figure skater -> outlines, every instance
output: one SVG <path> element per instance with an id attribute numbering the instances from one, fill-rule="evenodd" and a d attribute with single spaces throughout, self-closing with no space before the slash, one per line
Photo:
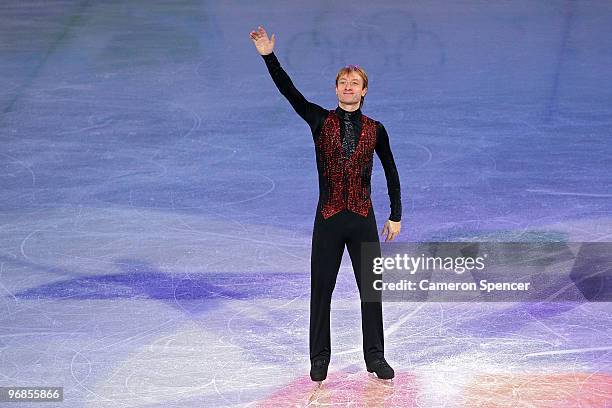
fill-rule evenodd
<path id="1" fill-rule="evenodd" d="M 331 111 L 307 100 L 296 88 L 274 54 L 275 34 L 269 38 L 264 28 L 260 26 L 249 34 L 258 52 L 263 58 L 274 83 L 296 112 L 310 127 L 314 143 L 318 175 L 319 195 L 312 236 L 311 263 L 310 329 L 309 340 L 311 369 L 310 374 L 312 380 L 320 382 L 326 378 L 331 355 L 330 332 L 330 308 L 332 295 L 345 246 L 348 250 L 361 299 L 363 351 L 367 372 L 375 372 L 380 379 L 393 379 L 394 371 L 384 358 L 383 326 L 381 293 L 376 291 L 375 299 L 364 300 L 363 284 L 371 287 L 374 277 L 373 273 L 362 273 L 361 242 L 374 242 L 378 244 L 374 256 L 380 256 L 380 247 L 375 216 L 370 196 L 371 190 L 370 185 L 374 151 L 378 155 L 385 173 L 390 204 L 390 215 L 381 232 L 386 241 L 391 241 L 399 234 L 401 226 L 401 198 L 399 177 L 391 150 L 388 135 L 382 124 L 362 114 L 361 110 L 368 88 L 368 78 L 365 71 L 357 65 L 348 65 L 338 71 L 335 81 L 335 90 L 339 105 Z M 363 265 L 369 265 L 371 270 L 372 262 L 366 261 Z"/>

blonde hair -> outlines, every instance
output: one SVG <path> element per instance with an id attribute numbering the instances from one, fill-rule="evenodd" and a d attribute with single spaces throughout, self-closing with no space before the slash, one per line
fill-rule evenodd
<path id="1" fill-rule="evenodd" d="M 352 72 L 356 72 L 362 79 L 363 83 L 363 87 L 364 89 L 368 87 L 368 78 L 367 74 L 364 69 L 356 65 L 348 65 L 341 68 L 337 73 L 335 83 L 337 88 L 339 79 L 343 76 L 348 74 Z M 365 96 L 361 96 L 360 108 L 363 104 Z"/>

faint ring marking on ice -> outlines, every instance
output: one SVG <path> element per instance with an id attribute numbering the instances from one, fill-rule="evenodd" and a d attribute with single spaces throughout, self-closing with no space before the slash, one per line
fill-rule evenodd
<path id="1" fill-rule="evenodd" d="M 265 196 L 269 194 L 275 189 L 276 185 L 276 184 L 273 179 L 269 177 L 262 174 L 257 174 L 257 176 L 259 176 L 269 181 L 271 184 L 270 188 L 268 190 L 261 193 L 255 196 L 248 198 L 242 200 L 223 203 L 223 205 L 230 205 L 239 204 L 258 199 Z"/>
<path id="2" fill-rule="evenodd" d="M 428 158 L 422 163 L 418 166 L 412 169 L 418 169 L 425 166 L 429 163 L 431 162 L 433 156 L 432 152 L 429 148 L 424 145 L 414 142 L 406 142 L 412 145 L 416 146 L 424 150 L 425 150 L 428 155 Z"/>
<path id="3" fill-rule="evenodd" d="M 32 186 L 36 185 L 35 184 L 35 174 L 31 168 L 26 164 L 23 161 L 11 156 L 4 153 L 0 153 L 1 154 L 6 157 L 7 157 L 15 162 L 19 164 L 29 171 L 31 175 L 32 181 Z"/>
<path id="4" fill-rule="evenodd" d="M 181 110 L 188 113 L 192 116 L 193 122 L 192 126 L 182 137 L 181 135 L 181 139 L 184 139 L 191 135 L 193 132 L 200 129 L 202 121 L 201 116 L 199 115 L 193 110 L 181 105 L 175 104 L 173 104 L 173 106 L 180 110 Z"/>

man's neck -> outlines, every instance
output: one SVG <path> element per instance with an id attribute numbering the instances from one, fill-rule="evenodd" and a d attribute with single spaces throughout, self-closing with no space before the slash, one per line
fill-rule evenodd
<path id="1" fill-rule="evenodd" d="M 342 109 L 346 111 L 351 112 L 357 111 L 360 107 L 359 104 L 345 104 L 341 102 L 340 101 L 338 106 Z"/>

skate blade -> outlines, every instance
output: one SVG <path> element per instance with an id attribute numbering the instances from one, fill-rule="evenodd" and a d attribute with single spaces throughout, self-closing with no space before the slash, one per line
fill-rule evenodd
<path id="1" fill-rule="evenodd" d="M 368 379 L 378 384 L 382 385 L 386 387 L 390 387 L 390 388 L 394 386 L 394 379 L 380 379 L 373 371 L 372 373 L 368 373 Z"/>

